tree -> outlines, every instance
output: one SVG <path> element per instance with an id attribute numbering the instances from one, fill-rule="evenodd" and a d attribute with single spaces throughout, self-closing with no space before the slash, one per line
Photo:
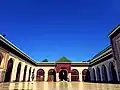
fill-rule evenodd
<path id="1" fill-rule="evenodd" d="M 49 60 L 45 59 L 41 62 L 49 62 L 47 61 Z"/>

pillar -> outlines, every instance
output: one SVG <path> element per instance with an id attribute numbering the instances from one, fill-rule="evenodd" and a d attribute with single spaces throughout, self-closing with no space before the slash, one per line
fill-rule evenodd
<path id="1" fill-rule="evenodd" d="M 48 77 L 48 71 L 45 71 L 44 81 L 47 81 Z"/>
<path id="2" fill-rule="evenodd" d="M 68 78 L 70 82 L 71 80 L 71 73 L 68 73 Z"/>
<path id="3" fill-rule="evenodd" d="M 24 71 L 25 66 L 22 62 L 21 65 L 20 77 L 19 81 L 23 81 Z"/>
<path id="4" fill-rule="evenodd" d="M 114 62 L 115 66 L 114 64 L 117 76 L 117 80 L 120 81 L 118 73 L 116 61 L 114 59 Z"/>
<path id="5" fill-rule="evenodd" d="M 79 77 L 79 81 L 83 82 L 81 81 L 83 81 L 82 76 L 82 71 L 78 71 L 80 72 Z"/>
<path id="6" fill-rule="evenodd" d="M 109 63 L 107 63 L 106 68 L 107 73 L 108 81 L 111 81 L 109 70 Z"/>
<path id="7" fill-rule="evenodd" d="M 56 73 L 56 80 L 58 83 L 59 79 L 59 73 Z"/>
<path id="8" fill-rule="evenodd" d="M 19 61 L 18 63 L 18 59 L 14 59 L 13 64 L 13 66 L 11 76 L 11 82 L 14 82 L 16 79 L 17 68 Z"/>
<path id="9" fill-rule="evenodd" d="M 0 70 L 0 82 L 2 82 L 2 70 Z"/>
<path id="10" fill-rule="evenodd" d="M 102 64 L 99 69 L 100 69 L 100 73 L 101 81 L 103 81 L 102 69 Z"/>

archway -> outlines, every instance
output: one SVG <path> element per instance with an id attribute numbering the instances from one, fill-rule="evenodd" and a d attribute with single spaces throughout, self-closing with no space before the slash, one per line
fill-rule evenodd
<path id="1" fill-rule="evenodd" d="M 71 74 L 71 81 L 79 81 L 79 73 L 77 69 L 72 69 Z"/>
<path id="2" fill-rule="evenodd" d="M 117 76 L 116 72 L 115 67 L 111 61 L 109 64 L 109 73 L 111 81 L 111 82 L 116 83 L 118 82 L 117 77 Z"/>
<path id="3" fill-rule="evenodd" d="M 60 81 L 64 81 L 63 80 L 67 81 L 67 73 L 68 75 L 67 70 L 63 69 L 59 72 L 59 77 Z"/>
<path id="4" fill-rule="evenodd" d="M 84 82 L 89 82 L 90 80 L 90 73 L 88 69 L 84 69 L 82 72 L 82 78 Z"/>
<path id="5" fill-rule="evenodd" d="M 52 81 L 56 82 L 56 71 L 54 69 L 50 69 L 48 72 L 48 81 Z"/>
<path id="6" fill-rule="evenodd" d="M 29 72 L 28 81 L 30 81 L 31 73 L 31 68 L 30 66 Z"/>
<path id="7" fill-rule="evenodd" d="M 93 67 L 93 82 L 96 82 L 96 78 L 95 69 Z"/>
<path id="8" fill-rule="evenodd" d="M 96 70 L 97 76 L 97 82 L 100 82 L 101 80 L 100 70 L 97 66 Z"/>
<path id="9" fill-rule="evenodd" d="M 102 74 L 103 82 L 108 82 L 107 71 L 105 65 L 102 65 Z"/>
<path id="10" fill-rule="evenodd" d="M 24 82 L 26 80 L 26 76 L 27 66 L 27 64 L 24 69 L 23 80 Z"/>
<path id="11" fill-rule="evenodd" d="M 19 82 L 20 75 L 21 67 L 21 63 L 19 63 L 17 67 L 16 80 L 14 81 Z"/>
<path id="12" fill-rule="evenodd" d="M 12 70 L 13 66 L 13 62 L 12 57 L 8 62 L 6 71 L 5 78 L 4 82 L 10 82 L 11 78 Z"/>
<path id="13" fill-rule="evenodd" d="M 45 73 L 43 69 L 39 69 L 37 72 L 36 81 L 44 81 L 44 75 Z"/>

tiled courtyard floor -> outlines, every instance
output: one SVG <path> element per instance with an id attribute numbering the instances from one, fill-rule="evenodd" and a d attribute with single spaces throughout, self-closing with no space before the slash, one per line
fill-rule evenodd
<path id="1" fill-rule="evenodd" d="M 0 83 L 0 90 L 120 90 L 120 84 L 106 84 L 96 83 L 92 83 L 76 82 L 34 82 L 33 85 L 30 81 L 29 83 L 27 82 L 22 82 L 18 83 Z"/>

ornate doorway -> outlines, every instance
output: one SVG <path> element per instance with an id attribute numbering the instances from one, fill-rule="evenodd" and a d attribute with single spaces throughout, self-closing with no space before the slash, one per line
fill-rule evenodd
<path id="1" fill-rule="evenodd" d="M 59 77 L 60 81 L 64 81 L 63 80 L 67 81 L 67 74 L 68 74 L 66 70 L 64 69 L 59 72 Z"/>
<path id="2" fill-rule="evenodd" d="M 56 71 L 54 69 L 50 69 L 48 72 L 48 81 L 52 81 L 56 82 Z"/>

